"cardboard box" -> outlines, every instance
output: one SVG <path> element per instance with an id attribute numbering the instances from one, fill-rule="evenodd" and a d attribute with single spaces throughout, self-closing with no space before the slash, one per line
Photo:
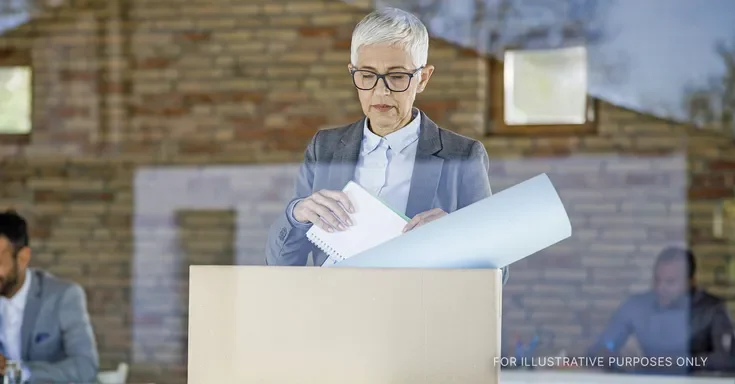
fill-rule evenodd
<path id="1" fill-rule="evenodd" d="M 500 270 L 397 269 L 237 266 L 194 266 L 190 269 L 188 384 L 237 383 L 272 384 L 498 384 L 500 370 L 495 358 L 500 357 L 501 277 Z"/>

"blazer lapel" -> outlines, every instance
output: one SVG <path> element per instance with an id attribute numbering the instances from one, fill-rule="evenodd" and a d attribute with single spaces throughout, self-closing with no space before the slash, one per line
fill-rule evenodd
<path id="1" fill-rule="evenodd" d="M 421 111 L 421 125 L 418 142 L 417 152 L 410 187 L 406 214 L 410 219 L 417 214 L 432 209 L 440 179 L 444 160 L 436 155 L 442 148 L 442 145 L 438 126 L 432 121 Z"/>
<path id="2" fill-rule="evenodd" d="M 29 360 L 29 353 L 31 345 L 32 336 L 42 301 L 41 302 L 41 297 L 43 281 L 43 277 L 41 273 L 31 270 L 32 275 L 30 291 L 29 290 L 25 307 L 21 329 L 21 355 L 25 361 Z"/>
<path id="3" fill-rule="evenodd" d="M 362 142 L 364 123 L 364 118 L 354 124 L 345 131 L 336 147 L 330 167 L 329 172 L 329 189 L 336 190 L 342 190 L 349 181 L 353 180 Z"/>

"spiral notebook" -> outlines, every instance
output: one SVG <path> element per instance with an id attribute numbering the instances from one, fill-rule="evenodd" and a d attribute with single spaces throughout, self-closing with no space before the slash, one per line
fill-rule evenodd
<path id="1" fill-rule="evenodd" d="M 353 224 L 343 231 L 328 232 L 315 225 L 310 228 L 306 235 L 309 240 L 329 256 L 328 260 L 322 265 L 330 265 L 349 258 L 401 235 L 402 231 L 409 219 L 404 215 L 396 211 L 379 198 L 372 194 L 355 182 L 349 181 L 343 190 L 347 195 L 355 209 L 355 213 L 349 214 Z"/>

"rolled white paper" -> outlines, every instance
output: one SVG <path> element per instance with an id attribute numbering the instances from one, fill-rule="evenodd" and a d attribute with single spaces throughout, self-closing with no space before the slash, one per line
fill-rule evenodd
<path id="1" fill-rule="evenodd" d="M 329 267 L 416 268 L 501 268 L 540 251 L 570 237 L 572 233 L 571 223 L 555 188 L 546 174 L 537 176 L 417 228 L 389 241 Z"/>

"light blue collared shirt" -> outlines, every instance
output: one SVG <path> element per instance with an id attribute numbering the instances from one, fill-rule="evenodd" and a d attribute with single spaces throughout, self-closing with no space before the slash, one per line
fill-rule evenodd
<path id="1" fill-rule="evenodd" d="M 411 122 L 401 129 L 382 137 L 378 136 L 369 129 L 367 118 L 365 122 L 359 159 L 355 171 L 355 181 L 360 185 L 387 202 L 395 210 L 405 214 L 417 149 L 421 119 L 421 115 L 414 110 L 415 116 Z"/>
<path id="2" fill-rule="evenodd" d="M 421 115 L 417 109 L 413 109 L 414 118 L 409 124 L 397 131 L 382 137 L 375 134 L 368 128 L 368 119 L 365 120 L 362 143 L 357 165 L 355 171 L 355 182 L 386 201 L 395 210 L 405 214 L 417 149 L 421 120 Z M 295 206 L 302 198 L 291 202 L 286 210 L 286 216 L 291 225 L 302 228 L 309 227 L 311 223 L 300 223 L 293 216 L 293 210 Z"/>

